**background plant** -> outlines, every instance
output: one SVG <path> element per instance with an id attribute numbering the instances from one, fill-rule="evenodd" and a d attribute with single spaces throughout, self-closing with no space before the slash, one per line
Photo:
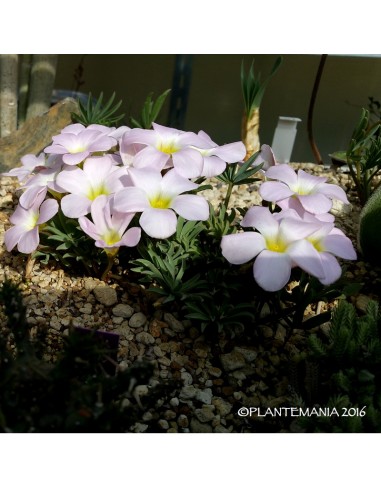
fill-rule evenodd
<path id="1" fill-rule="evenodd" d="M 347 417 L 312 417 L 298 419 L 297 426 L 302 429 L 315 432 L 379 432 L 381 428 L 381 382 L 380 378 L 381 360 L 381 320 L 378 303 L 369 301 L 365 315 L 358 316 L 353 305 L 343 300 L 334 311 L 327 336 L 314 334 L 309 337 L 309 347 L 303 358 L 299 362 L 300 367 L 308 368 L 308 376 L 305 372 L 304 383 L 295 383 L 304 400 L 304 405 L 311 407 L 315 405 L 325 408 L 331 408 L 335 407 L 340 415 L 342 407 L 358 409 L 358 414 Z M 359 410 L 363 410 L 362 418 Z"/>
<path id="2" fill-rule="evenodd" d="M 363 108 L 360 119 L 352 135 L 346 156 L 351 176 L 354 182 L 356 191 L 361 205 L 365 205 L 370 196 L 378 185 L 374 185 L 374 177 L 379 173 L 381 166 L 381 137 L 379 134 L 380 124 L 379 120 L 371 125 L 370 120 L 369 110 Z"/>
<path id="3" fill-rule="evenodd" d="M 242 121 L 242 139 L 245 144 L 247 151 L 247 158 L 259 150 L 260 146 L 259 135 L 259 109 L 268 83 L 278 70 L 282 62 L 282 57 L 278 57 L 275 62 L 269 75 L 262 81 L 260 72 L 256 75 L 254 71 L 254 60 L 253 60 L 247 73 L 245 71 L 243 61 L 241 65 L 241 85 L 244 103 L 244 113 Z"/>

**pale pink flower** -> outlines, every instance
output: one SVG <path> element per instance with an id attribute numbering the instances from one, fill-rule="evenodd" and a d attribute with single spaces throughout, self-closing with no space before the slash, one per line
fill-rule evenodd
<path id="1" fill-rule="evenodd" d="M 176 231 L 177 219 L 175 212 L 187 220 L 206 220 L 209 216 L 209 206 L 205 198 L 191 194 L 181 194 L 187 191 L 195 190 L 198 186 L 180 175 L 173 169 L 162 176 L 160 172 L 149 168 L 141 169 L 130 168 L 129 175 L 134 186 L 125 188 L 116 194 L 114 200 L 114 210 L 127 213 L 134 212 L 143 212 L 139 221 L 142 228 L 150 237 L 162 239 L 171 236 Z"/>
<path id="2" fill-rule="evenodd" d="M 123 188 L 123 178 L 127 178 L 125 168 L 120 168 L 114 165 L 110 156 L 106 155 L 101 157 L 90 157 L 86 159 L 82 169 L 75 167 L 68 167 L 59 173 L 56 179 L 56 184 L 70 194 L 67 194 L 61 200 L 61 209 L 65 216 L 72 218 L 77 218 L 86 215 L 90 212 L 91 203 L 98 195 L 112 195 Z"/>
<path id="3" fill-rule="evenodd" d="M 60 134 L 52 138 L 53 142 L 50 146 L 46 147 L 44 151 L 49 154 L 57 154 L 62 155 L 63 163 L 70 165 L 76 165 L 80 163 L 94 152 L 105 152 L 109 150 L 117 144 L 116 139 L 107 135 L 102 131 L 94 129 L 87 129 L 82 125 L 77 123 L 68 126 L 62 130 Z"/>
<path id="4" fill-rule="evenodd" d="M 45 223 L 53 217 L 58 211 L 58 205 L 57 201 L 53 199 L 49 199 L 43 202 L 46 192 L 39 195 L 29 209 L 25 209 L 19 204 L 10 218 L 10 222 L 15 225 L 5 232 L 4 239 L 7 251 L 11 251 L 16 245 L 19 252 L 29 254 L 36 250 L 39 244 L 39 226 Z"/>
<path id="5" fill-rule="evenodd" d="M 134 128 L 125 133 L 121 140 L 120 152 L 125 165 L 140 168 L 151 167 L 158 171 L 168 168 L 174 167 L 179 174 L 187 178 L 193 178 L 201 175 L 203 160 L 201 153 L 191 146 L 197 146 L 198 138 L 196 134 L 192 132 L 186 132 L 163 126 L 153 123 L 153 130 Z"/>
<path id="6" fill-rule="evenodd" d="M 246 232 L 224 236 L 221 242 L 222 254 L 231 264 L 243 264 L 256 257 L 253 268 L 254 277 L 259 286 L 265 290 L 272 292 L 280 290 L 286 285 L 290 278 L 292 268 L 298 266 L 308 273 L 319 278 L 324 276 L 324 271 L 319 253 L 307 238 L 311 234 L 319 229 L 320 224 L 308 223 L 298 219 L 287 217 L 279 220 L 265 207 L 255 207 L 249 209 L 241 223 L 242 227 L 254 227 L 258 232 Z"/>
<path id="7" fill-rule="evenodd" d="M 83 231 L 95 240 L 95 245 L 106 250 L 113 250 L 122 246 L 134 247 L 138 244 L 141 234 L 141 230 L 138 226 L 126 230 L 135 214 L 133 213 L 121 213 L 114 210 L 112 205 L 113 197 L 109 198 L 104 195 L 100 195 L 91 203 L 91 215 L 93 223 L 86 217 L 80 217 L 78 220 Z"/>
<path id="8" fill-rule="evenodd" d="M 314 176 L 309 174 L 302 170 L 297 173 L 288 164 L 280 164 L 275 166 L 271 166 L 266 172 L 266 177 L 278 181 L 267 181 L 260 186 L 259 193 L 264 200 L 277 203 L 282 208 L 288 208 L 293 207 L 296 200 L 308 212 L 315 214 L 323 214 L 329 212 L 332 206 L 332 199 L 335 198 L 347 204 L 349 203 L 343 189 L 336 185 L 326 183 L 327 178 Z"/>
<path id="9" fill-rule="evenodd" d="M 333 223 L 321 222 L 319 229 L 311 234 L 306 238 L 314 247 L 317 251 L 323 264 L 324 275 L 318 278 L 323 285 L 328 285 L 333 283 L 341 277 L 342 271 L 341 267 L 335 256 L 348 260 L 356 260 L 357 256 L 356 252 L 351 241 L 342 231 L 335 227 Z M 311 222 L 320 223 L 316 217 L 310 215 L 308 218 Z"/>
<path id="10" fill-rule="evenodd" d="M 227 163 L 235 163 L 243 160 L 246 154 L 246 149 L 243 142 L 236 142 L 227 144 L 220 146 L 211 140 L 211 138 L 203 131 L 199 131 L 198 136 L 198 144 L 191 147 L 199 151 L 203 158 L 203 165 L 200 175 L 206 177 L 210 177 L 217 176 L 225 171 Z"/>
<path id="11" fill-rule="evenodd" d="M 263 163 L 263 165 L 261 169 L 261 171 L 265 172 L 266 171 L 272 166 L 278 165 L 277 164 L 272 148 L 268 145 L 264 143 L 261 147 L 260 152 L 254 161 L 252 165 L 254 167 Z"/>
<path id="12" fill-rule="evenodd" d="M 27 154 L 21 158 L 22 166 L 16 167 L 7 172 L 1 173 L 0 175 L 6 176 L 17 177 L 20 184 L 24 183 L 26 179 L 32 175 L 40 172 L 44 170 L 50 169 L 56 166 L 61 158 L 60 156 L 46 156 L 43 152 L 36 156 L 32 154 Z"/>

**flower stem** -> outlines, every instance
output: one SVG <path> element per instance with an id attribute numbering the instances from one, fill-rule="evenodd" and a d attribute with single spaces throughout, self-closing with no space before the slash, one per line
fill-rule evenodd
<path id="1" fill-rule="evenodd" d="M 227 210 L 231 195 L 234 184 L 233 182 L 229 182 L 227 191 L 224 202 L 225 209 Z"/>
<path id="2" fill-rule="evenodd" d="M 108 262 L 107 266 L 102 275 L 101 278 L 102 281 L 106 281 L 108 275 L 113 266 L 115 257 L 117 254 L 119 248 L 116 248 L 111 251 L 105 251 L 107 255 L 108 259 Z"/>

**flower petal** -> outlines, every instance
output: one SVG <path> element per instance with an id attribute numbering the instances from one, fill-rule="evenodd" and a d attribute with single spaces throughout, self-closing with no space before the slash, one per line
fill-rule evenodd
<path id="1" fill-rule="evenodd" d="M 291 188 L 297 185 L 298 179 L 296 174 L 292 167 L 287 164 L 280 164 L 270 167 L 265 173 L 266 177 L 278 180 L 286 184 Z"/>
<path id="2" fill-rule="evenodd" d="M 259 254 L 254 263 L 253 269 L 254 277 L 259 286 L 265 290 L 271 292 L 279 291 L 286 285 L 290 278 L 291 272 L 291 260 L 287 254 L 264 250 Z"/>
<path id="3" fill-rule="evenodd" d="M 331 224 L 325 223 L 321 223 L 320 221 L 308 222 L 304 221 L 304 220 L 287 217 L 280 221 L 279 234 L 279 239 L 283 242 L 287 244 L 306 238 L 325 226 L 329 228 L 331 227 Z"/>
<path id="4" fill-rule="evenodd" d="M 217 176 L 223 173 L 226 167 L 226 162 L 219 157 L 215 156 L 204 156 L 203 165 L 202 172 L 201 170 L 201 175 L 208 178 L 212 177 Z"/>
<path id="5" fill-rule="evenodd" d="M 313 214 L 321 214 L 329 212 L 332 206 L 332 202 L 331 199 L 320 193 L 308 195 L 299 195 L 297 197 L 305 210 Z"/>
<path id="6" fill-rule="evenodd" d="M 291 259 L 293 263 L 301 268 L 308 273 L 314 276 L 319 278 L 324 276 L 324 272 L 319 252 L 315 249 L 313 245 L 307 240 L 300 240 L 294 242 L 287 248 L 287 252 Z"/>
<path id="7" fill-rule="evenodd" d="M 265 240 L 258 232 L 244 232 L 242 233 L 234 234 L 223 236 L 221 242 L 222 254 L 231 264 L 243 264 L 251 260 L 261 252 L 265 247 Z"/>
<path id="8" fill-rule="evenodd" d="M 176 196 L 188 191 L 194 190 L 198 188 L 198 185 L 192 182 L 188 179 L 182 176 L 174 168 L 165 174 L 162 179 L 161 184 L 161 191 L 167 195 L 172 196 Z"/>
<path id="9" fill-rule="evenodd" d="M 321 256 L 322 263 L 324 271 L 324 276 L 318 279 L 324 285 L 329 285 L 337 281 L 341 277 L 342 271 L 340 266 L 337 260 L 334 256 L 327 252 L 323 252 L 320 256 Z"/>
<path id="10" fill-rule="evenodd" d="M 47 199 L 47 200 L 43 202 L 40 208 L 40 212 L 39 217 L 37 224 L 43 224 L 50 220 L 58 211 L 59 207 L 58 202 L 54 199 Z"/>
<path id="11" fill-rule="evenodd" d="M 6 231 L 4 235 L 4 241 L 6 248 L 8 252 L 12 250 L 16 245 L 19 241 L 21 237 L 25 232 L 25 229 L 23 225 L 15 225 Z"/>
<path id="12" fill-rule="evenodd" d="M 149 196 L 154 196 L 160 193 L 161 188 L 162 176 L 160 171 L 151 168 L 147 168 L 141 169 L 129 168 L 128 174 L 134 186 L 142 190 Z"/>
<path id="13" fill-rule="evenodd" d="M 157 209 L 151 208 L 144 211 L 141 216 L 139 221 L 142 228 L 146 233 L 149 237 L 160 239 L 164 239 L 169 237 L 176 232 L 177 223 L 177 219 L 176 215 L 172 210 L 168 209 Z"/>
<path id="14" fill-rule="evenodd" d="M 78 218 L 78 221 L 81 228 L 84 232 L 94 240 L 98 240 L 100 237 L 99 232 L 98 234 L 97 229 L 93 222 L 90 221 L 87 217 L 83 216 Z"/>
<path id="15" fill-rule="evenodd" d="M 165 166 L 171 155 L 161 152 L 154 147 L 148 146 L 141 150 L 134 156 L 133 161 L 133 167 L 141 169 L 142 168 L 151 168 L 157 171 L 161 171 Z"/>
<path id="16" fill-rule="evenodd" d="M 246 154 L 246 150 L 245 145 L 241 142 L 235 142 L 219 146 L 210 154 L 221 158 L 224 162 L 229 163 L 233 163 L 238 162 L 243 160 Z"/>
<path id="17" fill-rule="evenodd" d="M 80 163 L 84 160 L 90 155 L 90 151 L 83 151 L 85 152 L 74 153 L 76 154 L 71 154 L 67 153 L 63 155 L 63 162 L 68 165 L 74 166 Z"/>
<path id="18" fill-rule="evenodd" d="M 122 190 L 116 193 L 114 197 L 114 209 L 119 212 L 125 213 L 140 212 L 146 209 L 150 208 L 150 204 L 147 195 L 143 189 L 132 187 L 127 187 Z"/>
<path id="19" fill-rule="evenodd" d="M 18 251 L 22 253 L 29 254 L 36 250 L 38 246 L 39 242 L 39 238 L 38 227 L 34 227 L 34 228 L 26 232 L 21 236 L 19 241 L 18 244 Z"/>
<path id="20" fill-rule="evenodd" d="M 259 193 L 263 199 L 269 202 L 277 202 L 291 197 L 295 193 L 285 184 L 280 182 L 274 181 L 269 181 L 262 183 L 259 189 Z"/>
<path id="21" fill-rule="evenodd" d="M 141 236 L 141 229 L 138 227 L 132 227 L 123 235 L 120 241 L 120 246 L 134 247 L 139 243 Z"/>
<path id="22" fill-rule="evenodd" d="M 262 234 L 266 237 L 275 237 L 278 233 L 279 227 L 279 223 L 267 207 L 253 206 L 248 210 L 240 224 L 243 227 L 251 227 L 255 228 Z"/>
<path id="23" fill-rule="evenodd" d="M 84 195 L 88 189 L 89 185 L 88 177 L 82 169 L 75 167 L 68 167 L 61 171 L 58 175 L 56 179 L 56 184 L 69 193 L 80 195 Z"/>
<path id="24" fill-rule="evenodd" d="M 170 207 L 175 210 L 177 214 L 188 220 L 207 220 L 209 216 L 209 206 L 207 201 L 204 197 L 193 195 L 180 195 L 175 198 L 171 203 Z"/>
<path id="25" fill-rule="evenodd" d="M 261 169 L 262 171 L 266 171 L 272 166 L 276 165 L 276 162 L 274 154 L 271 147 L 267 144 L 263 144 L 261 147 L 260 153 L 254 161 L 252 165 L 255 167 L 263 163 L 263 165 Z"/>
<path id="26" fill-rule="evenodd" d="M 28 187 L 20 197 L 19 201 L 20 205 L 26 209 L 28 209 L 33 206 L 33 205 L 39 197 L 40 197 L 42 193 L 44 197 L 46 196 L 47 188 L 47 186 L 37 186 L 39 185 L 35 186 Z"/>
<path id="27" fill-rule="evenodd" d="M 201 154 L 196 150 L 191 148 L 185 148 L 172 154 L 173 165 L 178 173 L 184 177 L 189 178 L 193 178 L 201 176 L 203 163 L 203 158 Z"/>
<path id="28" fill-rule="evenodd" d="M 61 201 L 61 208 L 63 213 L 66 217 L 73 218 L 78 218 L 82 216 L 86 215 L 90 212 L 91 202 L 87 197 L 71 194 L 70 194 L 63 197 Z"/>
<path id="29" fill-rule="evenodd" d="M 341 258 L 349 260 L 356 260 L 357 255 L 352 243 L 349 238 L 344 235 L 334 234 L 330 234 L 325 237 L 323 241 L 323 245 L 326 251 L 335 255 Z"/>
<path id="30" fill-rule="evenodd" d="M 325 195 L 329 197 L 330 198 L 334 198 L 341 201 L 346 204 L 350 203 L 349 202 L 347 198 L 346 194 L 342 188 L 340 186 L 332 184 L 322 183 L 324 184 L 321 184 L 316 187 L 316 191 Z"/>

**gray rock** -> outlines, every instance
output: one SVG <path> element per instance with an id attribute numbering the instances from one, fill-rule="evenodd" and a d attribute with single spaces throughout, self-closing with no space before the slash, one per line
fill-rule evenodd
<path id="1" fill-rule="evenodd" d="M 96 279 L 90 277 L 86 277 L 84 281 L 84 288 L 89 291 L 92 291 L 95 287 L 99 286 L 100 281 Z"/>
<path id="2" fill-rule="evenodd" d="M 285 327 L 280 324 L 278 324 L 277 329 L 275 335 L 275 339 L 280 342 L 283 343 L 285 339 L 287 332 Z"/>
<path id="3" fill-rule="evenodd" d="M 179 399 L 177 397 L 173 397 L 170 401 L 171 402 L 169 402 L 171 406 L 176 407 L 179 405 Z"/>
<path id="4" fill-rule="evenodd" d="M 138 422 L 139 423 L 135 423 L 132 427 L 131 430 L 136 433 L 140 433 L 144 432 L 148 429 L 148 425 L 147 424 L 143 424 Z"/>
<path id="5" fill-rule="evenodd" d="M 52 137 L 59 134 L 64 127 L 72 123 L 71 116 L 71 112 L 78 112 L 78 103 L 72 98 L 66 98 L 53 106 L 46 113 L 29 119 L 16 131 L 0 139 L 0 172 L 2 172 L 20 165 L 20 160 L 24 155 L 29 154 L 37 155 L 47 146 L 51 143 Z"/>
<path id="6" fill-rule="evenodd" d="M 198 389 L 195 396 L 196 400 L 197 400 L 205 404 L 210 405 L 212 400 L 213 394 L 211 389 L 209 388 L 208 388 L 201 390 L 202 389 Z"/>
<path id="7" fill-rule="evenodd" d="M 210 424 L 201 422 L 196 418 L 192 418 L 191 422 L 190 423 L 190 429 L 192 433 L 209 433 L 213 432 L 212 426 Z"/>
<path id="8" fill-rule="evenodd" d="M 112 312 L 115 316 L 125 318 L 129 318 L 133 315 L 134 311 L 134 309 L 130 306 L 126 304 L 117 304 L 112 310 Z"/>
<path id="9" fill-rule="evenodd" d="M 164 416 L 166 420 L 172 420 L 176 418 L 176 412 L 175 412 L 172 410 L 169 409 L 165 411 Z"/>
<path id="10" fill-rule="evenodd" d="M 204 423 L 212 421 L 215 417 L 214 410 L 215 407 L 212 405 L 203 405 L 203 407 L 195 410 L 195 415 L 198 419 L 200 422 Z"/>
<path id="11" fill-rule="evenodd" d="M 220 368 L 211 366 L 213 367 L 211 367 L 208 368 L 208 372 L 211 376 L 215 378 L 219 378 L 221 376 L 222 372 L 222 370 Z"/>
<path id="12" fill-rule="evenodd" d="M 187 372 L 182 372 L 181 375 L 181 379 L 183 382 L 184 386 L 189 386 L 193 383 L 193 379 L 191 375 Z"/>
<path id="13" fill-rule="evenodd" d="M 225 417 L 226 416 L 230 413 L 232 408 L 232 404 L 229 403 L 219 397 L 216 397 L 212 399 L 212 403 L 215 407 L 217 412 L 221 417 Z"/>
<path id="14" fill-rule="evenodd" d="M 255 350 L 250 349 L 242 347 L 235 347 L 235 349 L 234 350 L 242 354 L 246 361 L 247 362 L 249 363 L 253 361 L 257 358 L 258 354 Z"/>
<path id="15" fill-rule="evenodd" d="M 195 398 L 196 394 L 198 390 L 191 385 L 192 386 L 184 386 L 181 390 L 179 396 L 180 399 L 187 400 Z"/>
<path id="16" fill-rule="evenodd" d="M 139 312 L 132 315 L 129 320 L 129 326 L 133 328 L 138 328 L 142 326 L 146 323 L 147 319 L 143 312 Z M 150 336 L 153 338 L 151 335 Z"/>
<path id="17" fill-rule="evenodd" d="M 175 332 L 180 333 L 184 331 L 184 327 L 182 323 L 173 316 L 172 314 L 168 313 L 164 313 L 164 321 L 168 324 L 169 328 Z"/>
<path id="18" fill-rule="evenodd" d="M 145 331 L 141 332 L 136 335 L 136 341 L 145 345 L 155 344 L 155 340 L 152 336 L 152 335 L 147 332 L 143 332 Z"/>
<path id="19" fill-rule="evenodd" d="M 239 369 L 243 368 L 246 364 L 246 361 L 244 357 L 241 353 L 234 350 L 232 352 L 224 354 L 221 355 L 221 362 L 223 367 L 225 371 L 230 372 Z"/>
<path id="20" fill-rule="evenodd" d="M 188 417 L 184 414 L 180 414 L 177 420 L 177 423 L 180 428 L 188 428 L 189 426 L 189 421 Z"/>
<path id="21" fill-rule="evenodd" d="M 117 295 L 116 291 L 112 287 L 106 286 L 96 286 L 93 291 L 94 294 L 97 300 L 102 304 L 106 306 L 111 306 L 117 303 Z"/>
<path id="22" fill-rule="evenodd" d="M 170 429 L 169 428 L 169 425 L 167 421 L 168 420 L 161 419 L 158 421 L 158 425 L 159 425 L 161 429 L 166 430 Z"/>

